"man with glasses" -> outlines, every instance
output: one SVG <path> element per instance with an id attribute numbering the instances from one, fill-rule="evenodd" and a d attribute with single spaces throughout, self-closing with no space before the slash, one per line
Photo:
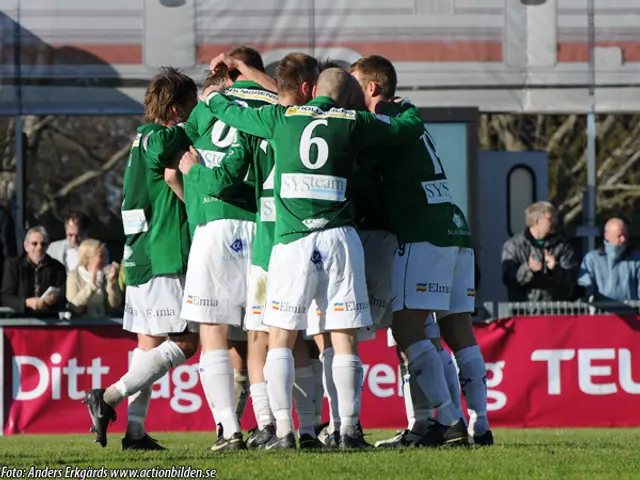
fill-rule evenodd
<path id="1" fill-rule="evenodd" d="M 49 236 L 44 227 L 32 227 L 26 234 L 24 244 L 24 252 L 21 256 L 5 261 L 2 288 L 2 304 L 9 307 L 19 314 L 45 316 L 52 315 L 65 305 L 65 294 L 66 276 L 65 267 L 46 253 L 49 242 Z"/>
<path id="2" fill-rule="evenodd" d="M 89 224 L 89 219 L 84 213 L 78 212 L 72 212 L 65 218 L 65 232 L 66 238 L 52 243 L 47 250 L 47 254 L 64 265 L 67 271 L 71 271 L 76 269 L 78 265 L 78 257 L 77 253 L 80 243 L 87 238 L 87 232 Z"/>

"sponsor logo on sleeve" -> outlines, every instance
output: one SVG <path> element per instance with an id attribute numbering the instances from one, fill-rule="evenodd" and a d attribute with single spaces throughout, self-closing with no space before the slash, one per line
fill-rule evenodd
<path id="1" fill-rule="evenodd" d="M 422 185 L 425 192 L 428 203 L 432 204 L 453 203 L 453 198 L 447 180 L 435 180 L 437 181 L 422 182 Z"/>

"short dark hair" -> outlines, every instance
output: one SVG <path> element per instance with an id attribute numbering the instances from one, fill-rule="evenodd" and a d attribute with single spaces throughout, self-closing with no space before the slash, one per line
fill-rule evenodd
<path id="1" fill-rule="evenodd" d="M 394 98 L 397 84 L 397 75 L 393 64 L 387 59 L 378 55 L 372 55 L 362 58 L 352 64 L 349 70 L 352 73 L 358 71 L 361 82 L 367 84 L 372 81 L 381 88 L 381 95 L 389 99 Z"/>
<path id="2" fill-rule="evenodd" d="M 314 57 L 301 53 L 290 53 L 281 60 L 278 65 L 276 71 L 276 80 L 279 93 L 295 93 L 304 82 L 315 84 L 317 81 L 319 73 L 318 61 Z"/>
<path id="3" fill-rule="evenodd" d="M 76 211 L 72 211 L 66 216 L 65 221 L 65 225 L 72 223 L 77 224 L 81 231 L 85 232 L 88 230 L 90 223 L 90 218 L 84 212 Z"/>
<path id="4" fill-rule="evenodd" d="M 244 62 L 248 66 L 253 68 L 261 72 L 265 72 L 265 69 L 261 55 L 256 49 L 243 45 L 235 48 L 228 52 L 228 55 Z M 228 73 L 231 81 L 235 82 L 240 74 L 238 71 L 232 71 Z"/>
<path id="5" fill-rule="evenodd" d="M 318 61 L 318 67 L 320 72 L 330 68 L 343 68 L 341 64 L 337 61 L 329 57 L 328 57 L 323 60 Z"/>
<path id="6" fill-rule="evenodd" d="M 152 78 L 147 88 L 144 99 L 145 111 L 145 117 L 148 122 L 157 123 L 155 122 L 167 123 L 171 118 L 172 107 L 177 106 L 183 110 L 193 99 L 197 99 L 198 90 L 194 81 L 179 70 L 169 66 L 161 68 L 159 73 Z M 187 117 L 189 112 L 184 111 L 182 116 Z"/>
<path id="7" fill-rule="evenodd" d="M 221 62 L 216 68 L 215 73 L 209 72 L 205 79 L 203 83 L 203 90 L 211 86 L 222 88 L 227 86 L 227 80 L 229 73 L 227 66 Z"/>

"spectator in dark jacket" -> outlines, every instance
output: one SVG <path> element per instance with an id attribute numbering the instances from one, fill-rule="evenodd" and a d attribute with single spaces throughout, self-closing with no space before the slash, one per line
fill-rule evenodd
<path id="1" fill-rule="evenodd" d="M 11 258 L 15 257 L 17 254 L 17 248 L 16 243 L 14 222 L 8 210 L 4 207 L 0 207 L 0 268 L 4 267 L 4 262 Z"/>
<path id="2" fill-rule="evenodd" d="M 34 227 L 29 229 L 25 237 L 24 246 L 25 253 L 18 257 L 5 262 L 2 289 L 2 297 L 3 305 L 8 306 L 20 314 L 47 316 L 59 311 L 65 304 L 66 271 L 63 265 L 46 254 L 46 250 L 49 243 L 49 237 L 44 227 Z"/>
<path id="3" fill-rule="evenodd" d="M 527 227 L 524 232 L 509 239 L 504 245 L 502 255 L 502 279 L 508 290 L 508 297 L 511 302 L 534 301 L 553 301 L 570 300 L 577 277 L 578 265 L 574 250 L 567 240 L 555 232 L 557 221 L 556 211 L 553 205 L 547 202 L 536 202 L 528 207 L 525 212 Z"/>

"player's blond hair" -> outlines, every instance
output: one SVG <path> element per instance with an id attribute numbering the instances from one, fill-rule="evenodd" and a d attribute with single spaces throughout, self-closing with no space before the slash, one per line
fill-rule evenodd
<path id="1" fill-rule="evenodd" d="M 276 79 L 278 92 L 282 94 L 294 94 L 298 92 L 300 87 L 306 82 L 312 86 L 317 82 L 319 74 L 318 60 L 308 55 L 301 53 L 290 53 L 281 60 L 277 66 L 276 71 Z"/>
<path id="2" fill-rule="evenodd" d="M 78 264 L 86 268 L 92 258 L 101 253 L 101 251 L 105 249 L 105 244 L 98 240 L 94 239 L 85 239 L 80 245 L 78 249 Z"/>
<path id="3" fill-rule="evenodd" d="M 550 202 L 544 201 L 540 201 L 532 204 L 526 208 L 525 212 L 525 216 L 526 226 L 529 227 L 534 226 L 540 218 L 544 217 L 547 213 L 551 214 L 552 218 L 555 218 L 557 214 L 556 208 Z"/>
<path id="4" fill-rule="evenodd" d="M 352 64 L 349 70 L 350 73 L 357 72 L 359 76 L 363 88 L 371 82 L 375 83 L 380 89 L 380 95 L 387 100 L 391 100 L 395 95 L 397 84 L 397 75 L 393 64 L 387 58 L 377 55 L 371 55 L 361 58 Z"/>
<path id="5" fill-rule="evenodd" d="M 148 86 L 144 96 L 145 114 L 146 122 L 166 124 L 173 120 L 175 107 L 182 122 L 188 117 L 187 105 L 191 104 L 195 105 L 197 101 L 197 87 L 194 81 L 179 70 L 172 67 L 162 67 L 159 73 L 153 77 Z"/>

